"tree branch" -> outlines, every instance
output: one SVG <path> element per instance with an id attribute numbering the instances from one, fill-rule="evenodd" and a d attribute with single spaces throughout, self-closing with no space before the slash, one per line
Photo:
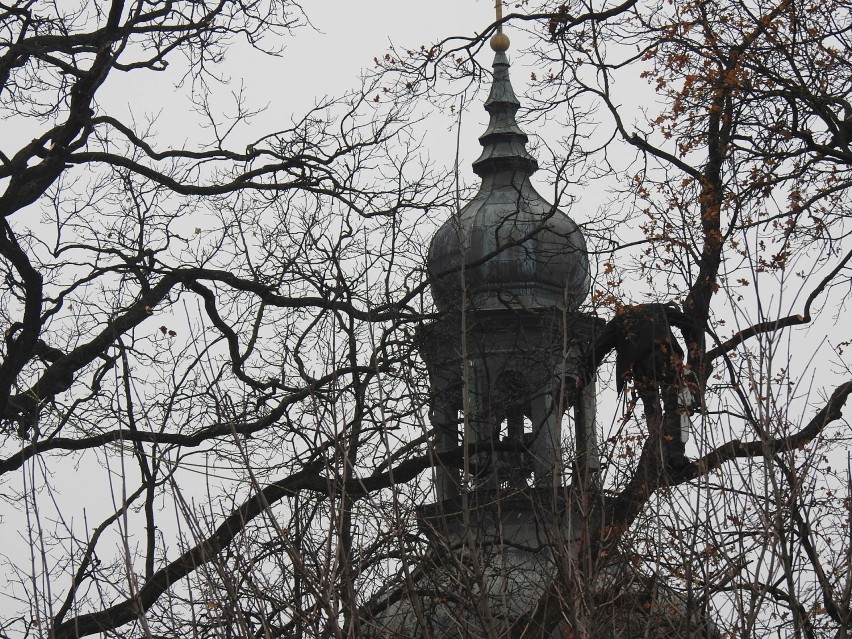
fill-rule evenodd
<path id="1" fill-rule="evenodd" d="M 846 265 L 852 257 L 852 251 L 849 251 L 840 262 L 819 284 L 810 294 L 807 298 L 803 313 L 789 316 L 772 321 L 758 323 L 740 331 L 725 341 L 707 352 L 706 359 L 708 363 L 721 355 L 730 351 L 747 340 L 755 336 L 789 327 L 806 324 L 811 321 L 811 308 L 814 301 L 825 289 L 834 278 Z"/>

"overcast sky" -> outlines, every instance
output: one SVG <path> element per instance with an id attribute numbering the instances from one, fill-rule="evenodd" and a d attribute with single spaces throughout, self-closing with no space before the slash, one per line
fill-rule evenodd
<path id="1" fill-rule="evenodd" d="M 367 0 L 351 1 L 333 0 L 303 5 L 312 26 L 299 28 L 284 40 L 285 48 L 279 59 L 253 54 L 246 46 L 236 46 L 227 65 L 230 82 L 222 91 L 237 90 L 242 82 L 253 104 L 266 106 L 267 110 L 240 133 L 248 139 L 287 125 L 291 119 L 301 117 L 318 101 L 327 96 L 334 97 L 359 89 L 361 76 L 375 70 L 374 58 L 383 56 L 392 43 L 403 49 L 427 46 L 452 35 L 469 36 L 488 27 L 494 18 L 494 0 L 433 0 L 427 3 L 396 0 Z M 185 88 L 174 90 L 177 73 L 167 79 L 162 73 L 136 72 L 130 74 L 112 74 L 108 81 L 109 88 L 98 99 L 111 110 L 138 120 L 156 113 L 161 144 L 179 145 L 180 136 L 192 136 L 192 130 L 186 127 L 188 102 L 183 96 Z M 480 103 L 466 111 L 462 140 L 463 180 L 474 180 L 469 164 L 480 152 L 477 140 L 487 119 Z M 438 162 L 451 163 L 455 148 L 456 132 L 448 130 L 454 120 L 438 117 L 429 120 L 429 152 Z M 519 51 L 524 37 L 510 28 L 513 44 L 510 54 L 518 66 L 522 65 Z M 521 99 L 528 72 L 515 69 L 513 81 Z M 491 51 L 487 49 L 480 54 L 480 64 L 490 67 Z"/>

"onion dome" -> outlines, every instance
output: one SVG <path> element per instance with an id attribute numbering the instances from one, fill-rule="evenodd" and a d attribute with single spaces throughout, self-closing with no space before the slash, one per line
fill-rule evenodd
<path id="1" fill-rule="evenodd" d="M 473 164 L 474 171 L 481 179 L 481 185 L 475 197 L 439 228 L 431 241 L 428 258 L 428 269 L 434 300 L 439 311 L 459 309 L 465 298 L 467 309 L 554 309 L 576 311 L 588 294 L 590 283 L 588 256 L 584 237 L 573 220 L 538 194 L 528 179 L 539 167 L 526 148 L 528 137 L 518 126 L 515 116 L 520 106 L 509 79 L 508 38 L 499 31 L 490 41 L 495 54 L 492 88 L 484 106 L 491 119 L 485 132 L 479 139 L 484 151 Z"/>

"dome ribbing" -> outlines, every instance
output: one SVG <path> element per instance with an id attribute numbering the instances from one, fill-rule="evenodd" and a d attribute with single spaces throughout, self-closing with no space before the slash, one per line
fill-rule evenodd
<path id="1" fill-rule="evenodd" d="M 490 116 L 489 125 L 480 139 L 483 151 L 472 167 L 482 180 L 478 193 L 457 215 L 450 218 L 434 235 L 429 250 L 428 267 L 434 301 L 440 311 L 459 309 L 463 298 L 462 282 L 466 288 L 467 308 L 480 310 L 515 308 L 532 309 L 553 308 L 575 311 L 588 295 L 590 279 L 586 245 L 581 231 L 570 217 L 544 200 L 528 180 L 539 166 L 526 149 L 528 137 L 518 126 L 515 116 L 520 106 L 509 79 L 509 62 L 501 39 L 495 47 L 493 83 L 485 107 Z"/>

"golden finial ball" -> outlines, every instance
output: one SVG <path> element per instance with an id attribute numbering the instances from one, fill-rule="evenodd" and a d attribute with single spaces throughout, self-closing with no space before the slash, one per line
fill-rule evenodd
<path id="1" fill-rule="evenodd" d="M 508 50 L 510 43 L 509 38 L 501 31 L 499 31 L 494 34 L 490 40 L 490 46 L 494 52 L 504 52 Z"/>

